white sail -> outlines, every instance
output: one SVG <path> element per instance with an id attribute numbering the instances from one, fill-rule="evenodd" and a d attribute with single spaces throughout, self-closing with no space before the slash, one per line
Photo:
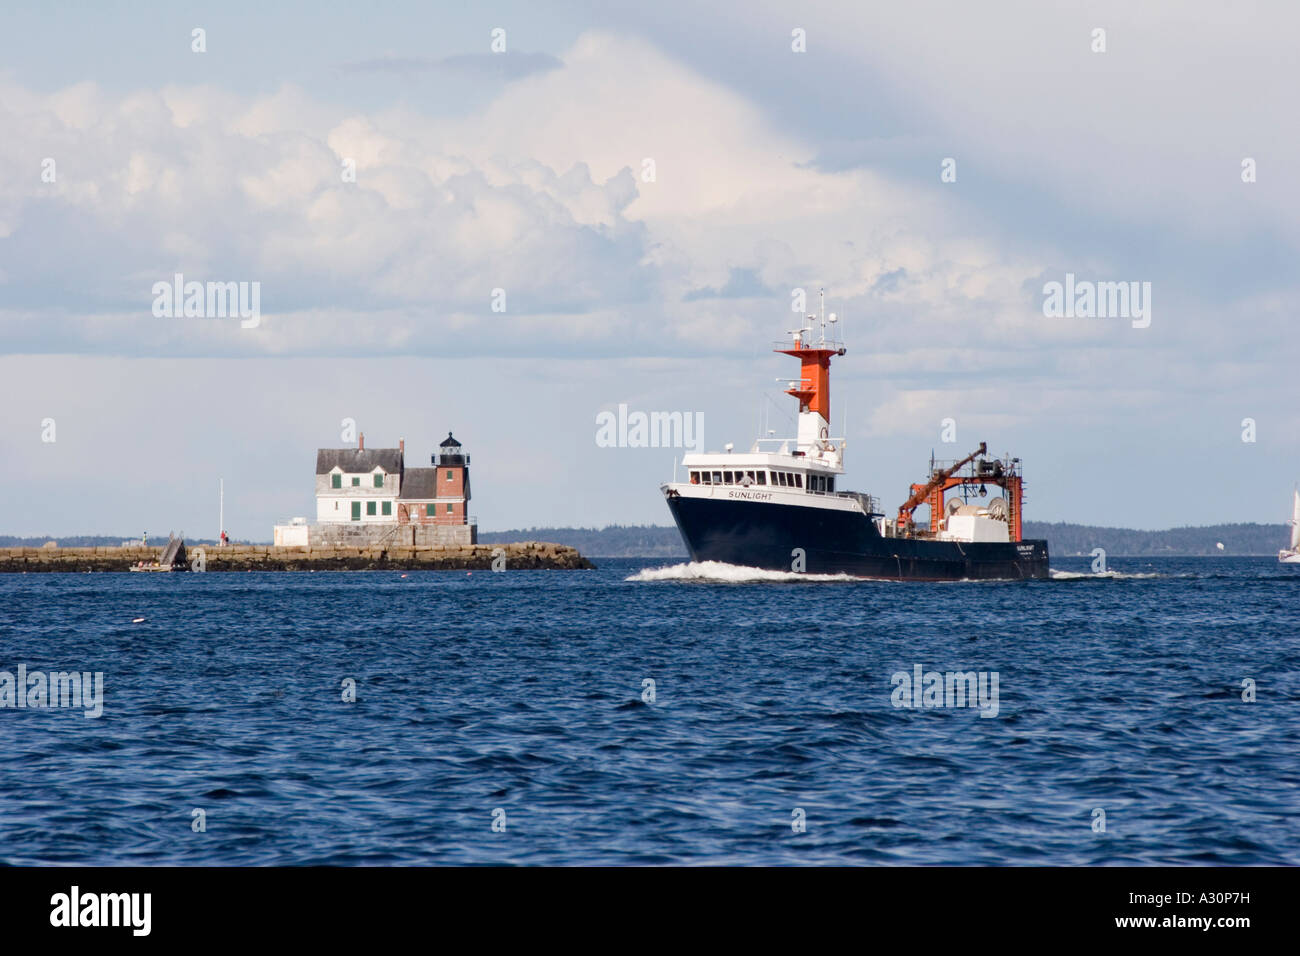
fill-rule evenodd
<path id="1" fill-rule="evenodd" d="M 1294 492 L 1293 516 L 1291 524 L 1290 549 L 1294 551 L 1300 549 L 1300 488 Z"/>

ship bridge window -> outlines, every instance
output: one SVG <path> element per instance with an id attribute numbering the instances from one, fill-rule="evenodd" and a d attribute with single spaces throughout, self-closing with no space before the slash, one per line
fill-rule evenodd
<path id="1" fill-rule="evenodd" d="M 778 480 L 778 484 L 783 487 L 788 486 L 788 475 L 784 472 L 775 472 L 774 477 Z"/>
<path id="2" fill-rule="evenodd" d="M 796 487 L 801 488 L 803 487 L 803 476 L 799 473 L 795 473 L 794 478 Z"/>
<path id="3" fill-rule="evenodd" d="M 712 474 L 712 484 L 722 484 L 722 473 L 718 471 L 714 471 Z"/>
<path id="4" fill-rule="evenodd" d="M 758 485 L 766 485 L 766 472 L 761 470 L 756 472 L 756 480 Z"/>
<path id="5" fill-rule="evenodd" d="M 699 484 L 700 480 L 700 473 L 697 471 L 691 471 L 689 474 L 689 479 L 691 484 Z"/>
<path id="6" fill-rule="evenodd" d="M 724 484 L 734 484 L 733 473 L 730 471 L 724 471 L 723 476 L 723 480 Z"/>

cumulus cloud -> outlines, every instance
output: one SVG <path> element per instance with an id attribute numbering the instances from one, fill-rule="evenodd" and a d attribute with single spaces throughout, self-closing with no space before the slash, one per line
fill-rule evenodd
<path id="1" fill-rule="evenodd" d="M 1004 305 L 1040 263 L 1003 261 L 978 239 L 947 237 L 935 202 L 868 171 L 830 172 L 814 168 L 815 148 L 792 140 L 743 97 L 675 61 L 647 42 L 589 32 L 563 55 L 564 68 L 535 71 L 504 87 L 486 109 L 464 117 L 429 117 L 407 109 L 342 114 L 291 85 L 270 96 L 242 97 L 208 87 L 174 87 L 115 96 L 87 83 L 49 95 L 7 86 L 0 115 L 0 165 L 6 180 L 23 184 L 0 208 L 9 248 L 0 327 L 12 348 L 95 351 L 114 339 L 120 349 L 183 354 L 357 354 L 357 350 L 437 352 L 449 331 L 479 338 L 470 348 L 566 348 L 578 354 L 620 342 L 650 352 L 688 348 L 707 324 L 714 344 L 779 329 L 793 286 L 828 283 L 840 298 L 898 299 L 942 311 L 994 299 Z M 252 335 L 190 323 L 162 325 L 149 314 L 151 284 L 179 272 L 198 281 L 260 280 L 266 322 Z M 40 182 L 32 155 L 49 154 L 59 165 L 55 183 Z M 497 289 L 504 291 L 505 313 L 490 308 Z"/>

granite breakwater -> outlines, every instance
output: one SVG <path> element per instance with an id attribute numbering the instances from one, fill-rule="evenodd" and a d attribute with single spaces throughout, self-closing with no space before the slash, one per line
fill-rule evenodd
<path id="1" fill-rule="evenodd" d="M 179 562 L 173 570 L 236 571 L 385 570 L 493 570 L 583 570 L 595 567 L 573 547 L 545 542 L 524 542 L 505 544 L 411 547 L 315 548 L 235 545 L 225 547 L 197 545 L 187 547 L 183 564 Z M 147 546 L 109 547 L 79 547 L 0 548 L 0 573 L 61 572 L 126 572 L 141 563 L 152 565 L 161 559 L 164 548 Z"/>

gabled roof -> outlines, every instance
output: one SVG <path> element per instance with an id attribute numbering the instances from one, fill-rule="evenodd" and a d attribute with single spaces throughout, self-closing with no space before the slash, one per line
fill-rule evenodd
<path id="1" fill-rule="evenodd" d="M 316 475 L 328 474 L 336 467 L 347 473 L 370 473 L 377 467 L 388 473 L 397 473 L 402 470 L 403 458 L 401 450 L 397 448 L 384 448 L 368 449 L 347 448 L 343 449 L 318 449 L 317 456 Z"/>
<path id="2" fill-rule="evenodd" d="M 409 499 L 421 500 L 434 499 L 438 497 L 437 479 L 438 475 L 438 468 L 407 468 L 404 472 L 398 500 Z"/>

